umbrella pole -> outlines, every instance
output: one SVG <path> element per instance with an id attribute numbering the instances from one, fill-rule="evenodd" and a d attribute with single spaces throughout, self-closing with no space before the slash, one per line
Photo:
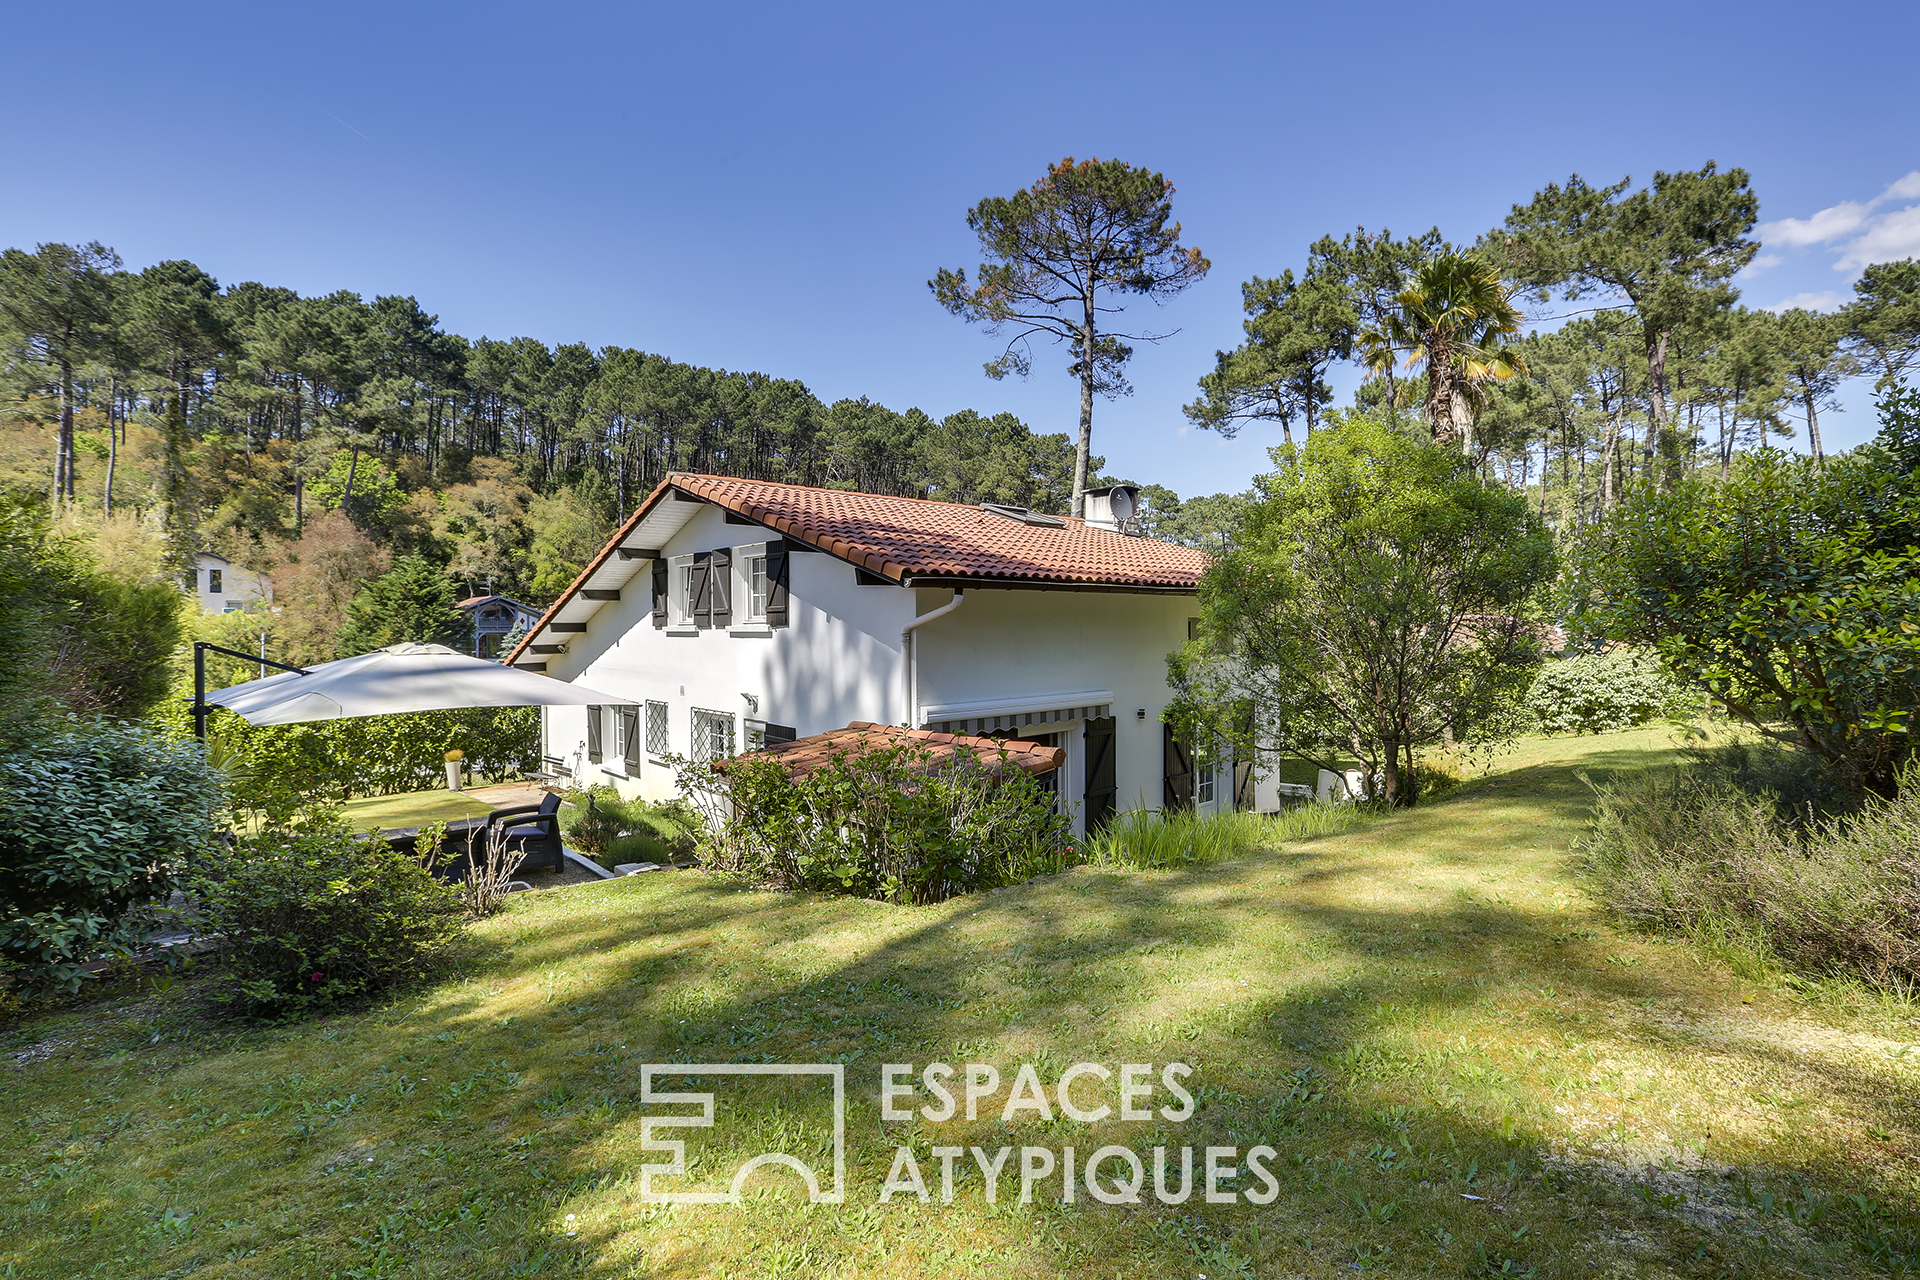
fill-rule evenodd
<path id="1" fill-rule="evenodd" d="M 192 707 L 195 737 L 204 742 L 206 736 L 206 723 L 209 707 L 205 699 L 206 683 L 205 653 L 211 651 L 265 666 L 304 675 L 310 673 L 307 669 L 276 662 L 261 655 L 245 653 L 204 641 L 194 641 L 195 692 Z"/>

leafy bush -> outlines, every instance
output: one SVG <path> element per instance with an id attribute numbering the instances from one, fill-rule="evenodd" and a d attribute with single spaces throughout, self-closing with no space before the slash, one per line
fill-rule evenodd
<path id="1" fill-rule="evenodd" d="M 208 859 L 196 887 L 205 925 L 226 941 L 219 956 L 233 979 L 225 999 L 254 1010 L 288 1014 L 311 1010 L 423 977 L 432 955 L 458 933 L 465 902 L 458 888 L 438 882 L 415 858 L 394 851 L 382 840 L 355 838 L 337 812 L 319 812 L 294 825 L 277 825 L 237 841 L 234 848 Z"/>
<path id="2" fill-rule="evenodd" d="M 88 715 L 141 716 L 167 694 L 171 656 L 181 636 L 185 599 L 174 583 L 145 574 L 123 577 L 101 571 L 91 550 L 78 538 L 52 533 L 43 506 L 17 497 L 0 497 L 0 598 L 6 599 L 9 643 L 0 649 L 0 746 L 30 738 L 37 722 L 51 710 Z"/>
<path id="3" fill-rule="evenodd" d="M 147 906 L 166 901 L 212 838 L 211 814 L 221 803 L 218 776 L 207 766 L 197 745 L 169 740 L 132 726 L 74 726 L 0 757 L 0 793 L 8 797 L 6 871 L 0 883 L 0 955 L 19 965 L 18 977 L 32 989 L 77 991 L 88 957 L 131 949 L 151 930 Z"/>
<path id="4" fill-rule="evenodd" d="M 1662 669 L 1656 656 L 1647 650 L 1620 649 L 1583 654 L 1543 664 L 1535 676 L 1527 706 L 1541 731 L 1551 734 L 1612 732 L 1637 726 L 1675 710 L 1683 692 Z"/>
<path id="5" fill-rule="evenodd" d="M 622 799 L 612 785 L 602 785 L 568 795 L 573 811 L 562 825 L 571 844 L 609 866 L 630 862 L 647 861 L 663 863 L 694 855 L 704 825 L 699 815 L 682 799 L 661 804 Z"/>
<path id="6" fill-rule="evenodd" d="M 1905 785 L 1893 801 L 1869 798 L 1858 814 L 1796 822 L 1782 816 L 1777 795 L 1745 791 L 1720 770 L 1694 767 L 1644 775 L 1599 789 L 1594 827 L 1585 845 L 1587 869 L 1607 907 L 1629 922 L 1688 935 L 1749 970 L 1777 963 L 1806 973 L 1854 975 L 1876 985 L 1909 988 L 1920 979 L 1920 793 Z"/>
<path id="7" fill-rule="evenodd" d="M 1291 840 L 1306 839 L 1346 830 L 1362 820 L 1364 811 L 1353 805 L 1309 804 L 1296 805 L 1271 818 L 1250 812 L 1202 815 L 1192 810 L 1161 812 L 1141 810 L 1120 814 L 1101 831 L 1082 842 L 1081 853 L 1089 863 L 1146 870 L 1166 870 L 1233 859 Z"/>
<path id="8" fill-rule="evenodd" d="M 1068 819 L 1053 813 L 1052 798 L 1032 777 L 1012 766 L 989 767 L 968 753 L 940 761 L 922 743 L 835 754 L 827 763 L 797 778 L 773 759 L 743 757 L 728 761 L 724 773 L 703 764 L 682 764 L 678 779 L 684 793 L 699 800 L 709 818 L 701 850 L 713 865 L 785 888 L 806 888 L 897 902 L 928 903 L 1026 878 L 1035 866 L 1062 866 L 1071 848 Z"/>
<path id="9" fill-rule="evenodd" d="M 282 789 L 299 798 L 334 800 L 435 789 L 445 785 L 445 753 L 462 749 L 470 773 L 492 779 L 510 778 L 535 771 L 540 763 L 540 724 L 538 707 L 504 707 L 420 712 L 275 726 L 253 726 L 225 709 L 215 709 L 209 717 L 209 741 L 231 769 L 243 773 L 254 790 Z M 192 733 L 186 695 L 169 701 L 159 720 L 178 737 Z"/>
<path id="10" fill-rule="evenodd" d="M 1575 634 L 1656 649 L 1668 670 L 1762 734 L 1822 758 L 1855 790 L 1890 796 L 1915 749 L 1914 712 L 1920 705 L 1920 629 L 1911 621 L 1920 603 L 1920 390 L 1891 390 L 1880 402 L 1883 431 L 1876 443 L 1819 461 L 1765 449 L 1737 456 L 1726 480 L 1694 472 L 1671 485 L 1635 487 L 1604 520 L 1577 530 L 1570 543 L 1567 602 Z"/>

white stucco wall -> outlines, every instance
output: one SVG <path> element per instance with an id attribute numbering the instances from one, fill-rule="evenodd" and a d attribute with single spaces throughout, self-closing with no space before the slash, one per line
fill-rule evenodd
<path id="1" fill-rule="evenodd" d="M 271 583 L 268 577 L 231 562 L 219 556 L 203 552 L 196 556 L 194 594 L 203 612 L 218 614 L 254 603 L 269 603 L 272 598 Z M 223 589 L 217 593 L 209 591 L 210 578 L 209 571 L 220 571 Z"/>
<path id="2" fill-rule="evenodd" d="M 1022 699 L 1100 690 L 1111 692 L 1116 734 L 1115 768 L 1117 809 L 1160 808 L 1163 790 L 1162 713 L 1168 699 L 1165 658 L 1186 639 L 1187 619 L 1196 612 L 1192 597 L 1039 590 L 969 590 L 960 609 L 918 630 L 919 698 L 923 707 L 1001 698 Z M 1065 794 L 1075 801 L 1085 792 L 1078 738 L 1085 724 L 1067 724 L 1071 769 Z M 951 591 L 922 591 L 923 612 L 951 600 Z"/>
<path id="3" fill-rule="evenodd" d="M 670 748 L 683 756 L 691 749 L 691 714 L 695 707 L 734 716 L 736 743 L 743 744 L 745 717 L 793 727 L 801 737 L 860 720 L 896 724 L 905 718 L 901 629 L 913 618 L 950 602 L 952 590 L 858 585 L 855 568 L 822 552 L 793 552 L 789 562 L 789 626 L 700 631 L 657 630 L 652 624 L 651 573 L 643 568 L 622 591 L 622 600 L 603 604 L 562 655 L 547 655 L 548 673 L 616 696 L 667 703 Z M 1196 601 L 1181 595 L 973 589 L 960 609 L 917 630 L 919 706 L 1015 701 L 1101 690 L 1110 692 L 1116 731 L 1117 808 L 1159 808 L 1163 798 L 1162 713 L 1167 701 L 1165 655 L 1184 641 Z M 638 778 L 629 777 L 607 727 L 602 762 L 587 762 L 585 708 L 548 708 L 545 713 L 546 754 L 565 760 L 583 784 L 614 783 L 623 794 L 665 799 L 675 793 L 667 767 L 644 757 Z M 771 536 L 756 527 L 727 523 L 718 507 L 700 511 L 661 549 L 668 556 L 760 543 Z M 1085 791 L 1082 722 L 1037 726 L 1032 732 L 1059 732 L 1070 756 L 1062 793 L 1075 808 Z M 1231 807 L 1223 785 L 1221 809 Z"/>

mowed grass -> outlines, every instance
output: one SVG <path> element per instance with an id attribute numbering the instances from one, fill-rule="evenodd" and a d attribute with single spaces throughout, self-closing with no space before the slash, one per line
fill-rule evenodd
<path id="1" fill-rule="evenodd" d="M 495 806 L 462 793 L 439 790 L 387 796 L 367 797 L 344 802 L 341 806 L 342 812 L 352 829 L 358 831 L 418 826 L 431 822 L 484 818 Z"/>
<path id="2" fill-rule="evenodd" d="M 1091 868 L 926 909 L 747 891 L 698 873 L 663 873 L 525 896 L 478 930 L 460 971 L 432 990 L 355 1014 L 285 1027 L 239 1027 L 210 1015 L 200 978 L 162 989 L 143 978 L 5 1032 L 0 1274 L 43 1276 L 1063 1276 L 1632 1275 L 1861 1275 L 1897 1272 L 1920 1199 L 1920 1032 L 1913 1007 L 1842 990 L 1744 982 L 1695 950 L 1614 930 L 1584 893 L 1569 860 L 1590 794 L 1575 774 L 1644 767 L 1670 755 L 1664 732 L 1533 742 L 1441 803 L 1231 861 L 1160 872 Z M 640 1115 L 690 1108 L 640 1105 L 643 1063 L 844 1063 L 847 1083 L 846 1203 L 808 1206 L 788 1171 L 762 1168 L 739 1206 L 642 1204 Z M 1025 1062 L 1049 1088 L 1070 1063 L 1190 1063 L 1191 1119 L 1001 1119 L 1007 1084 L 969 1120 L 882 1122 L 878 1095 L 881 1063 L 992 1063 L 1008 1083 Z M 720 1188 L 747 1155 L 784 1150 L 831 1171 L 830 1109 L 819 1080 L 703 1078 L 660 1082 L 717 1095 L 717 1128 L 665 1132 L 688 1143 L 689 1178 L 660 1178 L 657 1189 Z M 1162 1203 L 1153 1195 L 1152 1148 L 1194 1147 L 1272 1145 L 1278 1194 L 1270 1204 Z M 1021 1146 L 1088 1152 L 1112 1142 L 1149 1160 L 1142 1204 L 1064 1203 L 1057 1171 L 1019 1204 Z M 953 1203 L 944 1205 L 935 1145 L 1013 1149 L 991 1205 L 972 1156 L 956 1159 Z M 914 1147 L 932 1200 L 879 1194 L 901 1144 Z M 1080 1079 L 1078 1105 L 1117 1104 L 1116 1080 Z"/>

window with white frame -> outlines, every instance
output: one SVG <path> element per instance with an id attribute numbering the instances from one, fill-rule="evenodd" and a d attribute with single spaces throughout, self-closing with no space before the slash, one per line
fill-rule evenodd
<path id="1" fill-rule="evenodd" d="M 615 706 L 608 708 L 612 720 L 613 732 L 612 736 L 613 742 L 612 760 L 624 761 L 628 754 L 628 738 L 630 731 L 631 720 L 622 707 Z"/>
<path id="2" fill-rule="evenodd" d="M 656 757 L 664 757 L 670 752 L 667 703 L 656 701 L 647 701 L 645 709 L 646 716 L 645 739 L 647 753 Z"/>
<path id="3" fill-rule="evenodd" d="M 734 755 L 734 718 L 731 714 L 694 707 L 691 714 L 692 734 L 692 756 L 697 761 L 710 761 L 728 758 Z"/>
<path id="4" fill-rule="evenodd" d="M 1200 805 L 1208 805 L 1213 803 L 1216 797 L 1216 766 L 1210 762 L 1196 769 L 1195 778 L 1195 804 Z"/>
<path id="5" fill-rule="evenodd" d="M 766 625 L 769 588 L 767 573 L 767 556 L 763 546 L 741 548 L 735 554 L 734 561 L 739 579 L 735 595 L 736 600 L 735 625 Z"/>

